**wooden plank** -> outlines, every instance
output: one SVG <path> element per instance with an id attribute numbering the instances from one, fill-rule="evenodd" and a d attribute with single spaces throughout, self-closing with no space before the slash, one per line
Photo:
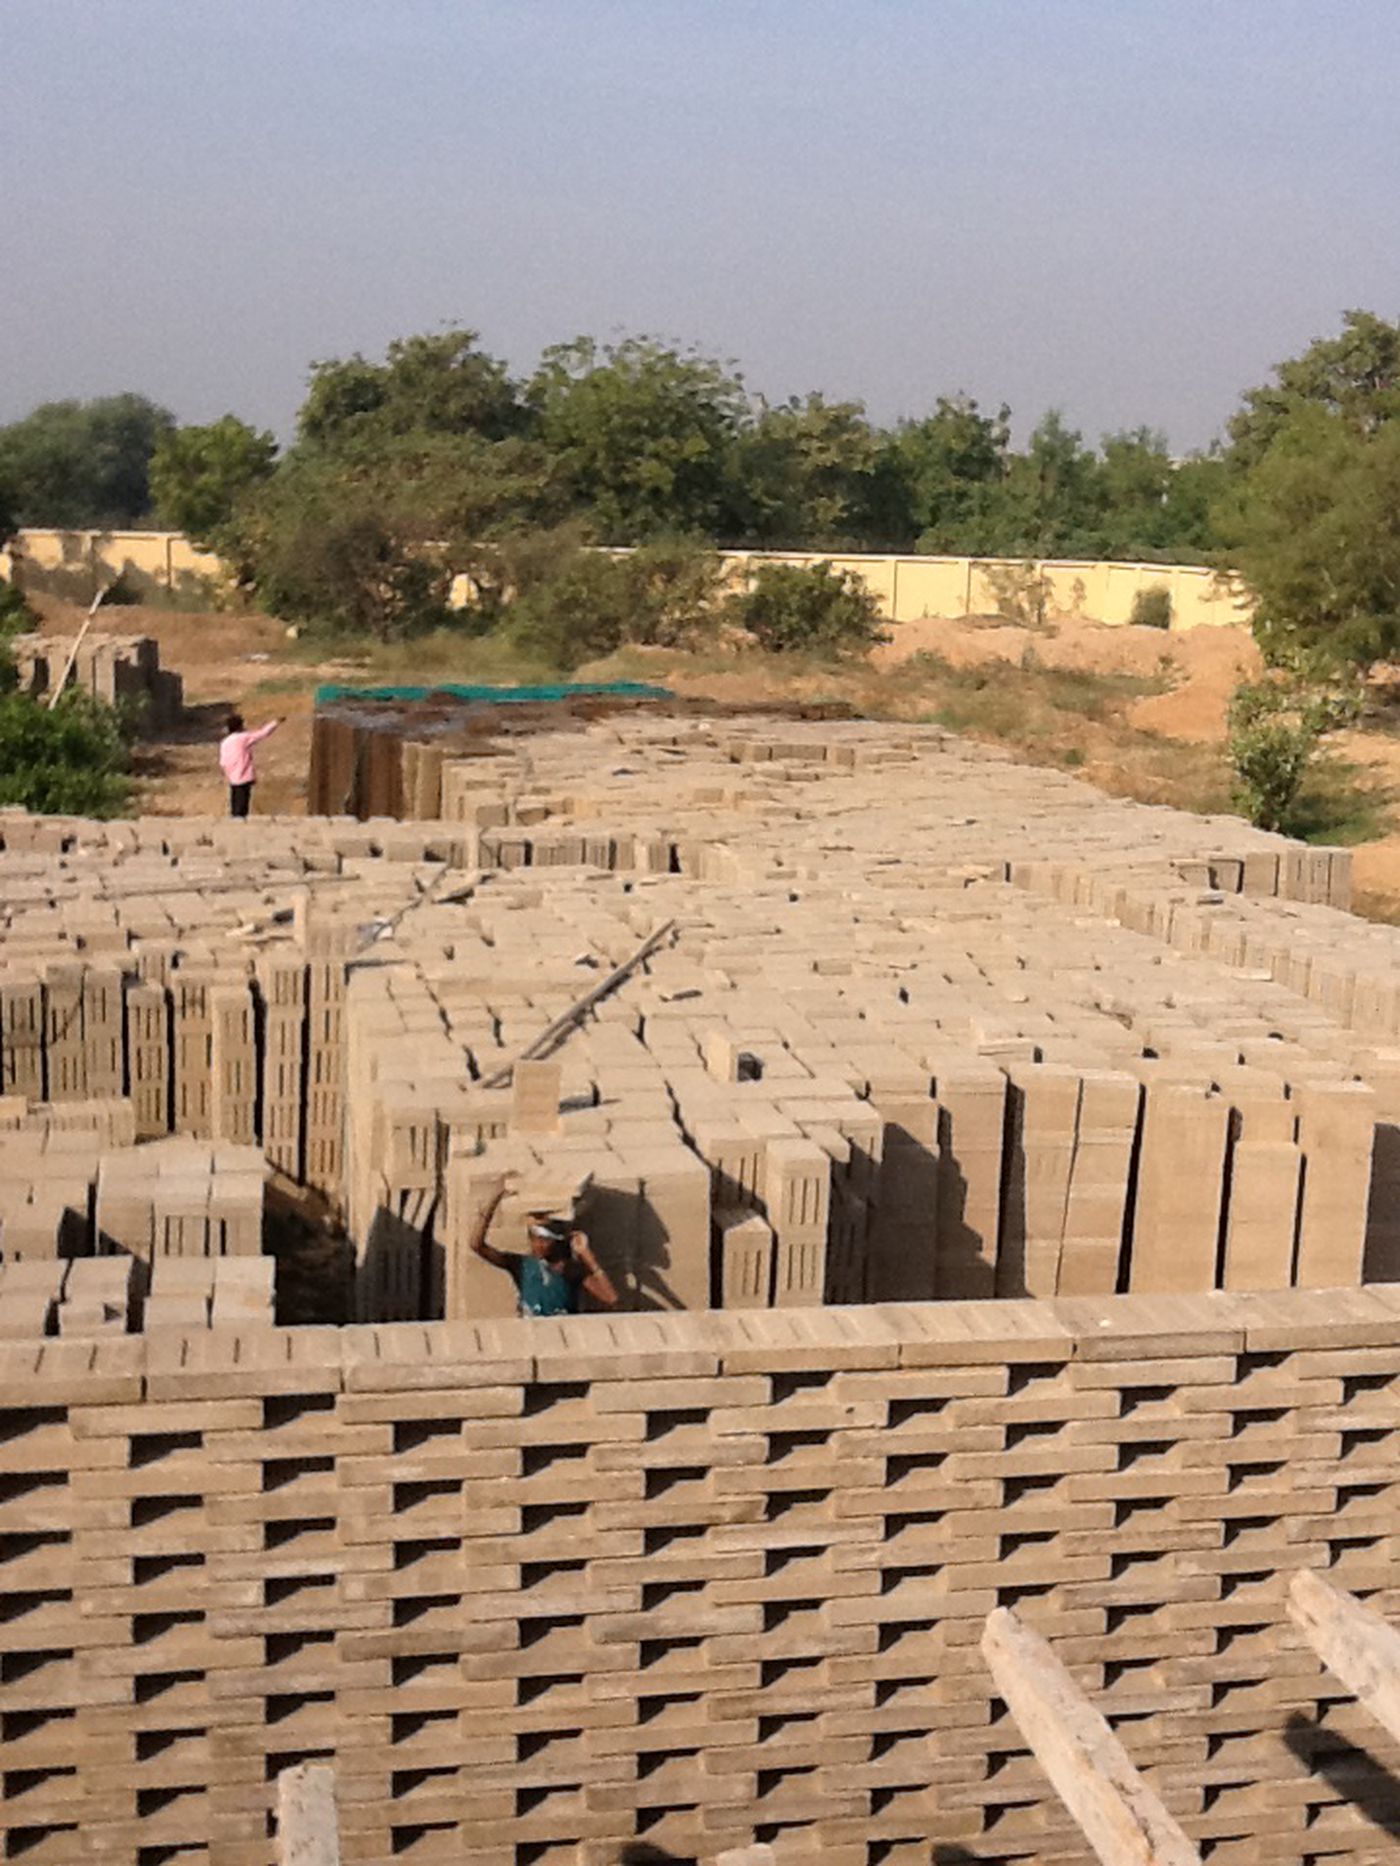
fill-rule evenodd
<path id="1" fill-rule="evenodd" d="M 1292 1577 L 1287 1604 L 1289 1617 L 1327 1667 L 1390 1734 L 1400 1741 L 1400 1632 L 1353 1597 L 1313 1572 L 1304 1570 Z"/>
<path id="2" fill-rule="evenodd" d="M 1199 1856 L 1189 1839 L 1143 1780 L 1102 1716 L 1095 1710 L 1045 1642 L 1019 1622 L 1009 1609 L 998 1609 L 989 1615 L 980 1647 L 1000 1693 L 1054 1789 L 1104 1866 L 1199 1866 Z"/>
<path id="3" fill-rule="evenodd" d="M 278 1806 L 278 1866 L 340 1866 L 338 1827 L 334 1798 L 334 1772 L 326 1765 L 301 1764 L 282 1771 L 277 1778 Z"/>

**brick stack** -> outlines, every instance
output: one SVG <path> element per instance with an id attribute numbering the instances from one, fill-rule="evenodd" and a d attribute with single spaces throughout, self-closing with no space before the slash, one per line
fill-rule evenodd
<path id="1" fill-rule="evenodd" d="M 178 722 L 183 706 L 183 683 L 180 674 L 160 667 L 159 643 L 152 637 L 115 637 L 104 632 L 96 632 L 78 644 L 68 675 L 68 685 L 112 704 L 122 701 L 132 705 L 138 728 L 150 733 Z M 9 647 L 22 689 L 37 695 L 49 694 L 68 660 L 71 644 L 64 637 L 32 633 L 11 637 Z"/>
<path id="2" fill-rule="evenodd" d="M 1400 1819 L 1400 1753 L 1293 1633 L 1283 1608 L 1290 1575 L 1314 1567 L 1394 1616 L 1400 1305 L 1392 1291 L 970 1303 L 808 1313 L 300 1329 L 162 1326 L 148 1335 L 0 1344 L 0 1582 L 7 1632 L 0 1702 L 5 1844 L 10 1857 L 140 1866 L 159 1855 L 229 1866 L 274 1866 L 269 1828 L 276 1772 L 294 1760 L 334 1765 L 345 1859 L 608 1860 L 638 1842 L 690 1859 L 761 1840 L 783 1858 L 863 1866 L 950 1852 L 992 1863 L 1079 1855 L 1083 1844 L 1029 1755 L 976 1650 L 985 1613 L 1003 1604 L 1044 1634 L 1202 1851 L 1224 1858 L 1374 1860 L 1375 1824 Z"/>
<path id="3" fill-rule="evenodd" d="M 364 1319 L 490 1316 L 511 1294 L 463 1264 L 452 1168 L 508 1135 L 527 1144 L 524 1163 L 592 1177 L 591 1230 L 628 1309 L 759 1306 L 1338 1283 L 1400 1275 L 1400 1013 L 1394 932 L 1342 914 L 1346 861 L 1232 825 L 1114 803 L 1053 772 L 1031 775 L 931 729 L 632 716 L 522 736 L 456 764 L 416 752 L 403 808 L 423 808 L 434 785 L 462 798 L 460 823 L 265 819 L 251 838 L 241 825 L 199 819 L 100 825 L 0 811 L 0 1091 L 57 1108 L 125 1101 L 137 1135 L 250 1145 L 349 1219 Z M 533 1107 L 527 1070 L 515 1096 L 481 1086 L 667 921 L 672 929 L 644 965 L 556 1054 L 560 1088 Z M 86 1229 L 19 1158 L 1 1196 L 15 1256 L 54 1252 L 62 1225 Z M 206 1221 L 193 1207 L 168 1214 L 178 1237 Z"/>

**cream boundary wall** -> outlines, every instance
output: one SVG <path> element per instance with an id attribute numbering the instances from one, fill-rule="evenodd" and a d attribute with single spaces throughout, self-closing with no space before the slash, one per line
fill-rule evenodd
<path id="1" fill-rule="evenodd" d="M 172 533 L 27 530 L 20 533 L 24 555 L 38 575 L 37 582 L 87 601 L 99 583 L 122 573 L 136 589 L 201 597 L 224 579 L 218 557 L 195 549 L 184 536 Z M 1199 627 L 1239 625 L 1247 620 L 1248 602 L 1235 587 L 1204 566 L 1073 561 L 1047 562 L 1040 566 L 1049 581 L 1051 611 L 1082 615 L 1114 626 L 1129 621 L 1134 596 L 1147 589 L 1166 587 L 1173 598 L 1173 632 Z M 997 613 L 997 596 L 987 573 L 1020 566 L 1019 560 L 907 555 L 754 552 L 729 553 L 725 561 L 737 578 L 762 563 L 810 564 L 824 561 L 859 574 L 880 600 L 882 615 L 896 623 L 928 616 L 956 618 Z M 0 553 L 0 570 L 10 575 L 9 554 Z M 454 599 L 464 602 L 466 580 L 461 578 Z"/>
<path id="2" fill-rule="evenodd" d="M 1081 1860 L 1085 1852 L 995 1692 L 977 1648 L 986 1613 L 1003 1604 L 1045 1634 L 1208 1860 L 1371 1866 L 1400 1812 L 1400 1751 L 1291 1630 L 1283 1606 L 1290 1576 L 1313 1568 L 1394 1616 L 1400 1601 L 1400 1289 L 895 1306 L 802 1313 L 300 1329 L 161 1330 L 141 1338 L 0 1343 L 0 1560 L 5 1854 L 32 1864 L 273 1866 L 267 1827 L 279 1769 L 309 1758 L 333 1763 L 346 1862 L 612 1866 L 633 1839 L 700 1861 L 757 1838 L 794 1866 Z"/>

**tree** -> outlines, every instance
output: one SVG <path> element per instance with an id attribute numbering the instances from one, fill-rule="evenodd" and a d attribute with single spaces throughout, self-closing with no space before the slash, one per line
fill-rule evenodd
<path id="1" fill-rule="evenodd" d="M 1230 559 L 1256 597 L 1254 629 L 1267 658 L 1275 664 L 1326 668 L 1345 663 L 1363 668 L 1400 652 L 1400 423 L 1386 422 L 1364 431 L 1340 412 L 1312 406 L 1293 412 L 1219 514 L 1231 543 Z"/>
<path id="2" fill-rule="evenodd" d="M 756 421 L 740 430 L 732 458 L 732 534 L 751 542 L 811 548 L 859 548 L 869 537 L 875 501 L 874 486 L 882 449 L 860 403 L 827 401 L 818 393 L 762 409 Z"/>
<path id="3" fill-rule="evenodd" d="M 1344 314 L 1342 331 L 1336 337 L 1317 339 L 1300 356 L 1277 365 L 1274 382 L 1245 392 L 1242 407 L 1229 423 L 1232 465 L 1239 471 L 1256 465 L 1293 417 L 1311 408 L 1336 416 L 1353 433 L 1366 437 L 1400 413 L 1400 327 L 1366 311 L 1350 310 Z"/>
<path id="4" fill-rule="evenodd" d="M 1152 557 L 1170 543 L 1168 501 L 1174 470 L 1164 434 L 1145 425 L 1103 436 L 1100 448 L 1098 497 L 1101 505 L 1100 547 L 1111 557 Z"/>
<path id="5" fill-rule="evenodd" d="M 22 525 L 107 528 L 136 525 L 150 510 L 149 465 L 159 438 L 174 426 L 174 416 L 139 394 L 127 393 L 88 402 L 64 401 L 45 404 L 0 431 L 0 479 L 11 487 L 16 520 Z"/>
<path id="6" fill-rule="evenodd" d="M 239 496 L 271 475 L 278 447 L 271 432 L 259 432 L 229 413 L 209 425 L 182 427 L 166 431 L 157 442 L 150 469 L 151 490 L 160 519 L 207 549 L 221 527 L 227 524 Z"/>
<path id="7" fill-rule="evenodd" d="M 989 506 L 990 527 L 997 541 L 991 548 L 1003 554 L 1036 559 L 1097 553 L 1103 508 L 1103 489 L 1098 462 L 1078 432 L 1069 428 L 1058 410 L 1051 409 L 1036 426 L 1025 451 L 1012 456 L 1006 476 Z"/>
<path id="8" fill-rule="evenodd" d="M 1216 449 L 1187 457 L 1174 465 L 1167 487 L 1163 519 L 1167 551 L 1174 559 L 1212 558 L 1223 542 L 1214 521 L 1214 514 L 1227 492 L 1232 470 L 1222 454 Z"/>
<path id="9" fill-rule="evenodd" d="M 451 573 L 442 556 L 426 545 L 421 524 L 405 514 L 392 486 L 374 471 L 312 454 L 289 458 L 274 476 L 245 499 L 220 537 L 220 549 L 241 581 L 255 588 L 260 599 L 275 615 L 314 627 L 387 641 L 436 626 L 448 619 Z"/>
<path id="10" fill-rule="evenodd" d="M 527 391 L 542 442 L 556 455 L 576 506 L 591 513 L 603 542 L 626 545 L 679 532 L 716 536 L 727 511 L 727 472 L 733 446 L 749 414 L 742 383 L 720 362 L 641 336 L 602 348 L 588 337 L 547 349 Z"/>
<path id="11" fill-rule="evenodd" d="M 1010 408 L 1003 404 L 994 416 L 982 413 L 976 400 L 963 394 L 938 398 L 933 414 L 916 421 L 903 421 L 886 443 L 889 476 L 885 483 L 902 489 L 902 510 L 886 505 L 887 538 L 917 538 L 919 550 L 936 552 L 991 551 L 1001 547 L 991 528 L 994 496 L 1008 469 Z"/>
<path id="12" fill-rule="evenodd" d="M 479 349 L 477 332 L 456 327 L 442 333 L 417 335 L 390 343 L 384 364 L 371 363 L 358 354 L 348 359 L 312 363 L 310 388 L 297 420 L 302 441 L 333 449 L 371 438 L 381 440 L 413 434 L 470 435 L 496 441 L 522 432 L 528 416 L 504 364 Z"/>
<path id="13" fill-rule="evenodd" d="M 417 434 L 385 438 L 366 433 L 334 450 L 295 447 L 272 475 L 245 493 L 212 541 L 238 577 L 277 615 L 329 629 L 390 640 L 450 621 L 448 602 L 454 576 L 468 574 L 484 592 L 486 611 L 494 613 L 501 599 L 498 544 L 523 526 L 548 525 L 563 509 L 550 463 L 535 444 L 525 440 L 491 442 L 472 435 Z"/>

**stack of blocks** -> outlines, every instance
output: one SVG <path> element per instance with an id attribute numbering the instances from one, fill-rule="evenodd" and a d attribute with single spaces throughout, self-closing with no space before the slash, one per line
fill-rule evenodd
<path id="1" fill-rule="evenodd" d="M 977 1651 L 985 1614 L 1003 1605 L 1046 1636 L 1193 1842 L 1216 1858 L 1375 1859 L 1374 1822 L 1400 1819 L 1400 1752 L 1291 1628 L 1284 1606 L 1290 1576 L 1307 1565 L 1394 1614 L 1400 1309 L 1392 1291 L 888 1305 L 877 1311 L 302 1329 L 204 1327 L 0 1345 L 6 1499 L 0 1501 L 6 1852 L 37 1862 L 199 1860 L 214 1866 L 273 1866 L 275 1777 L 294 1761 L 332 1765 L 346 1861 L 607 1862 L 637 1843 L 690 1859 L 761 1841 L 787 1860 L 871 1866 L 957 1852 L 971 1862 L 1079 1857 L 1080 1834 L 1049 1792 Z M 1345 1759 L 1358 1744 L 1376 1759 L 1361 1801 Z"/>

